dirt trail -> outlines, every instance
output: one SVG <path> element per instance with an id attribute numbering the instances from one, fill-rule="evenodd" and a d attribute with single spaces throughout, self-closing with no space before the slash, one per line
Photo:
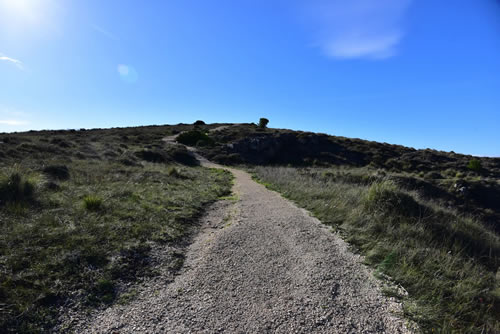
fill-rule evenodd
<path id="1" fill-rule="evenodd" d="M 103 312 L 82 332 L 89 333 L 381 333 L 405 333 L 409 332 L 394 313 L 400 306 L 382 295 L 379 284 L 357 256 L 349 251 L 347 244 L 304 210 L 252 180 L 249 174 L 240 170 L 230 169 L 235 177 L 235 199 L 221 201 L 212 206 L 204 218 L 201 230 L 188 250 L 184 266 L 173 282 L 163 282 L 161 277 L 145 285 L 136 300 L 127 305 L 116 305 Z M 205 160 L 200 157 L 204 166 L 223 168 Z"/>

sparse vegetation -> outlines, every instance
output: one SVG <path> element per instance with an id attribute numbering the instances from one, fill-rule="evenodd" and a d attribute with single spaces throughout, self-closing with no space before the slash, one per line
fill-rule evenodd
<path id="1" fill-rule="evenodd" d="M 100 130 L 35 132 L 0 136 L 0 217 L 0 333 L 47 333 L 56 320 L 61 306 L 65 309 L 75 307 L 92 308 L 122 300 L 131 298 L 127 287 L 141 277 L 155 274 L 150 262 L 150 252 L 153 246 L 178 243 L 196 228 L 195 222 L 206 204 L 228 194 L 231 186 L 230 173 L 178 163 L 179 156 L 162 142 L 162 138 L 174 132 L 192 129 L 192 125 L 181 125 L 173 127 L 152 127 Z M 160 163 L 147 161 L 141 152 L 158 152 L 166 159 Z M 178 256 L 172 256 L 172 271 L 181 265 Z M 183 177 L 171 177 L 175 174 Z"/>
<path id="2" fill-rule="evenodd" d="M 364 168 L 358 169 L 300 169 L 280 167 L 258 167 L 253 170 L 260 181 L 312 212 L 321 220 L 338 231 L 366 257 L 366 262 L 374 267 L 379 275 L 386 275 L 406 289 L 408 296 L 402 295 L 396 291 L 387 292 L 402 299 L 406 316 L 416 321 L 425 332 L 494 333 L 500 330 L 499 268 L 500 262 L 500 238 L 474 218 L 443 207 L 433 201 L 423 199 L 415 192 L 405 190 L 396 184 L 401 177 Z"/>
<path id="3" fill-rule="evenodd" d="M 326 167 L 331 166 L 368 167 L 403 176 L 398 180 L 399 186 L 409 190 L 419 189 L 425 197 L 440 201 L 443 205 L 455 208 L 462 213 L 474 212 L 478 219 L 500 232 L 500 182 L 500 158 L 473 157 L 450 152 L 445 152 L 427 149 L 421 151 L 406 147 L 351 138 L 347 138 L 315 133 L 280 129 L 262 129 L 254 124 L 241 124 L 214 132 L 209 135 L 216 141 L 213 146 L 201 148 L 203 155 L 216 162 L 231 165 L 244 165 L 317 166 Z M 480 161 L 480 171 L 473 171 L 466 167 L 471 160 Z"/>
<path id="4" fill-rule="evenodd" d="M 55 321 L 59 305 L 93 307 L 131 298 L 135 294 L 122 287 L 142 276 L 153 275 L 148 259 L 152 245 L 161 245 L 181 241 L 194 227 L 193 223 L 205 204 L 229 193 L 231 177 L 225 172 L 197 167 L 197 161 L 183 145 L 167 145 L 161 140 L 166 136 L 180 133 L 179 143 L 197 147 L 207 158 L 226 164 L 294 166 L 301 168 L 259 167 L 254 170 L 261 181 L 308 209 L 339 232 L 360 251 L 381 276 L 389 276 L 408 291 L 408 296 L 388 291 L 404 301 L 405 313 L 428 331 L 485 333 L 499 331 L 500 272 L 498 268 L 500 222 L 500 159 L 475 157 L 431 150 L 416 150 L 396 145 L 296 131 L 268 128 L 253 124 L 243 124 L 208 133 L 212 129 L 221 125 L 202 123 L 101 130 L 47 131 L 0 135 L 0 332 L 45 333 Z M 183 257 L 175 254 L 171 260 L 172 271 L 182 265 Z"/>

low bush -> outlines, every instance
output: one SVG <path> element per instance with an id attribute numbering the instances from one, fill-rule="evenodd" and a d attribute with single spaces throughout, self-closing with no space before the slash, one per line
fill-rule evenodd
<path id="1" fill-rule="evenodd" d="M 215 143 L 213 139 L 211 138 L 205 133 L 201 131 L 197 130 L 190 130 L 192 131 L 187 131 L 182 133 L 178 136 L 176 140 L 180 143 L 185 145 L 194 146 L 194 145 L 201 146 L 211 146 Z"/>
<path id="2" fill-rule="evenodd" d="M 375 182 L 370 186 L 364 198 L 364 204 L 368 211 L 375 212 L 380 212 L 392 214 L 396 214 L 414 217 L 418 216 L 422 211 L 418 202 L 410 195 L 400 190 L 394 182 L 389 180 L 384 180 Z"/>
<path id="3" fill-rule="evenodd" d="M 138 152 L 137 151 L 136 155 L 143 160 L 150 162 L 157 163 L 163 163 L 169 161 L 168 156 L 165 151 L 157 150 L 142 150 Z"/>
<path id="4" fill-rule="evenodd" d="M 260 118 L 259 121 L 258 127 L 263 129 L 266 128 L 269 122 L 270 121 L 266 118 Z"/>
<path id="5" fill-rule="evenodd" d="M 170 146 L 167 150 L 168 154 L 173 160 L 182 164 L 190 166 L 194 166 L 199 165 L 199 164 L 198 160 L 194 157 L 194 155 L 187 150 L 185 146 L 180 145 L 176 145 L 174 146 Z"/>
<path id="6" fill-rule="evenodd" d="M 57 138 L 57 137 L 50 140 L 51 145 L 52 144 L 57 145 L 63 148 L 68 148 L 72 146 L 72 144 L 66 140 L 62 138 Z"/>
<path id="7" fill-rule="evenodd" d="M 35 183 L 19 172 L 14 172 L 9 175 L 3 176 L 0 180 L 0 205 L 8 203 L 23 203 L 31 201 L 34 199 L 35 191 Z"/>
<path id="8" fill-rule="evenodd" d="M 477 159 L 473 159 L 471 160 L 470 160 L 467 166 L 467 168 L 473 171 L 478 172 L 482 169 L 481 162 Z"/>
<path id="9" fill-rule="evenodd" d="M 51 165 L 44 168 L 43 167 L 43 172 L 51 177 L 55 179 L 61 180 L 65 180 L 69 179 L 69 175 L 70 176 L 68 167 L 64 165 Z"/>

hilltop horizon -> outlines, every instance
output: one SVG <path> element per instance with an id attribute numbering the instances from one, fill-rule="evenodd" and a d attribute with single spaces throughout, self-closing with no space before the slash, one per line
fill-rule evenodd
<path id="1" fill-rule="evenodd" d="M 398 144 L 419 148 L 432 147 L 440 150 L 463 152 L 480 156 L 499 156 L 500 84 L 499 2 L 495 0 L 471 1 L 355 0 L 347 2 L 336 0 L 249 1 L 183 2 L 169 1 L 142 3 L 131 1 L 0 0 L 0 132 L 47 128 L 98 128 L 144 124 L 172 123 L 200 119 L 212 123 L 227 119 L 238 122 L 267 117 L 283 128 L 299 129 Z"/>
<path id="2" fill-rule="evenodd" d="M 447 150 L 431 147 L 415 147 L 398 143 L 381 141 L 367 138 L 342 135 L 332 133 L 302 129 L 269 126 L 270 129 L 283 130 L 289 130 L 301 132 L 308 132 L 318 134 L 324 134 L 330 136 L 334 136 L 352 139 L 357 139 L 365 141 L 392 145 L 401 146 L 411 149 L 418 150 L 430 150 L 434 151 L 459 154 L 459 155 L 489 158 L 500 158 L 500 154 L 497 156 L 493 156 L 479 155 L 471 153 L 452 150 Z M 195 121 L 190 122 L 169 123 L 155 124 L 145 124 L 125 126 L 115 126 L 103 127 L 83 128 L 79 127 L 71 128 L 58 128 L 30 129 L 23 131 L 0 132 L 0 134 L 12 134 L 28 132 L 49 131 L 71 131 L 75 130 L 78 131 L 83 129 L 87 131 L 96 130 L 119 129 L 129 128 L 152 127 L 184 125 L 189 125 L 194 123 Z M 212 125 L 217 124 L 227 124 L 231 125 L 238 124 L 252 124 L 257 122 L 241 122 L 237 123 L 225 122 L 211 122 L 206 124 Z"/>

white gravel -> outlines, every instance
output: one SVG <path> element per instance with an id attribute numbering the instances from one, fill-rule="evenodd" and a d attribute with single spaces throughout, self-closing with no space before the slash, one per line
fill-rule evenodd
<path id="1" fill-rule="evenodd" d="M 184 266 L 174 279 L 166 274 L 143 284 L 136 299 L 127 305 L 114 305 L 76 327 L 76 332 L 87 333 L 409 333 L 403 322 L 394 312 L 400 312 L 400 305 L 380 292 L 380 283 L 361 262 L 361 257 L 352 253 L 347 244 L 304 210 L 252 180 L 247 172 L 231 169 L 235 177 L 234 191 L 238 199 L 221 201 L 212 206 L 203 219 L 201 230 L 188 249 Z M 204 166 L 221 167 L 209 163 L 201 158 Z"/>

